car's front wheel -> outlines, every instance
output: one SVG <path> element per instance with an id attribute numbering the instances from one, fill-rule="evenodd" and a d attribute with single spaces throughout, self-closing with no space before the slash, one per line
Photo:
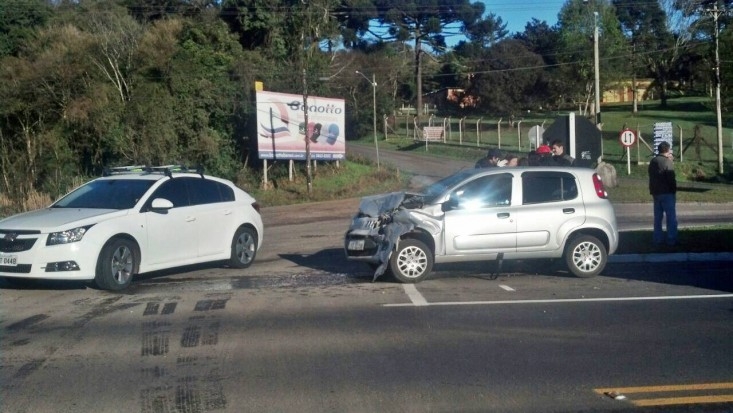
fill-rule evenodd
<path id="1" fill-rule="evenodd" d="M 98 258 L 95 277 L 95 284 L 101 289 L 117 291 L 127 288 L 131 282 L 139 264 L 139 258 L 136 245 L 132 241 L 122 238 L 114 238 L 107 243 L 103 248 Z"/>
<path id="2" fill-rule="evenodd" d="M 603 270 L 607 262 L 607 252 L 603 243 L 595 237 L 588 235 L 582 235 L 571 240 L 566 249 L 565 260 L 569 270 L 576 276 L 584 278 L 596 276 Z"/>
<path id="3" fill-rule="evenodd" d="M 399 245 L 390 258 L 390 268 L 392 273 L 397 280 L 403 283 L 416 283 L 420 282 L 426 278 L 432 269 L 433 263 L 433 256 L 431 251 L 426 244 L 419 240 L 415 239 L 404 239 L 399 242 Z"/>
<path id="4" fill-rule="evenodd" d="M 255 231 L 248 227 L 240 227 L 236 232 L 233 238 L 231 248 L 231 256 L 229 262 L 230 266 L 236 268 L 246 268 L 250 266 L 254 260 L 257 252 L 257 236 Z"/>

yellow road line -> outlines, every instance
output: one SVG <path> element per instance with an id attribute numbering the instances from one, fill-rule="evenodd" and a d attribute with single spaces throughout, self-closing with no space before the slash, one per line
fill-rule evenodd
<path id="1" fill-rule="evenodd" d="M 640 393 L 652 393 L 659 392 L 682 391 L 710 390 L 727 389 L 733 389 L 733 382 L 725 382 L 721 383 L 704 383 L 698 384 L 676 385 L 647 386 L 637 387 L 602 388 L 594 389 L 594 391 L 599 394 L 604 394 L 609 392 L 613 392 L 621 394 Z"/>
<path id="2" fill-rule="evenodd" d="M 733 382 L 722 382 L 720 383 L 706 383 L 675 385 L 644 386 L 632 387 L 604 388 L 593 389 L 595 392 L 601 395 L 612 395 L 613 398 L 617 395 L 641 394 L 681 392 L 722 390 L 733 389 Z M 633 400 L 629 400 L 633 405 L 641 407 L 713 403 L 728 403 L 733 402 L 733 394 L 720 394 L 718 395 L 707 395 L 672 397 L 662 397 L 646 399 Z"/>
<path id="3" fill-rule="evenodd" d="M 689 404 L 720 403 L 733 402 L 733 395 L 712 395 L 708 396 L 698 396 L 682 397 L 662 398 L 654 399 L 632 400 L 631 402 L 635 405 L 640 407 L 672 405 Z"/>

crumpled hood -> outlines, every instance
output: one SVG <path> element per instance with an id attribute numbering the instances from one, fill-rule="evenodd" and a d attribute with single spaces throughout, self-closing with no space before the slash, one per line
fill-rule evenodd
<path id="1" fill-rule="evenodd" d="M 375 255 L 379 260 L 380 264 L 375 270 L 373 280 L 375 280 L 385 272 L 395 245 L 402 235 L 411 231 L 418 225 L 432 234 L 438 234 L 442 228 L 440 217 L 435 217 L 420 209 L 413 209 L 403 204 L 408 196 L 407 192 L 393 192 L 385 194 L 363 197 L 360 202 L 358 215 L 354 217 L 350 230 L 355 233 L 368 234 L 374 237 L 378 245 L 378 249 Z"/>
<path id="2" fill-rule="evenodd" d="M 16 215 L 0 220 L 0 229 L 5 230 L 39 230 L 43 233 L 51 232 L 56 230 L 67 229 L 72 225 L 78 224 L 83 225 L 89 224 L 90 218 L 99 218 L 104 215 L 116 216 L 126 214 L 127 210 L 102 209 L 74 208 L 46 208 Z"/>
<path id="3" fill-rule="evenodd" d="M 372 217 L 377 217 L 385 213 L 392 211 L 401 205 L 405 197 L 405 192 L 394 192 L 390 193 L 363 197 L 360 202 L 359 209 L 360 214 Z"/>

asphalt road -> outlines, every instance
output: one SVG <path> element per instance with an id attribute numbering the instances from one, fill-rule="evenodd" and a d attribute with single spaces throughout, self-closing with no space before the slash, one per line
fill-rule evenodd
<path id="1" fill-rule="evenodd" d="M 605 276 L 581 280 L 551 268 L 518 268 L 494 278 L 479 266 L 438 268 L 433 278 L 414 287 L 385 280 L 373 284 L 366 269 L 305 268 L 288 274 L 271 274 L 258 262 L 248 270 L 228 270 L 216 266 L 189 268 L 138 280 L 126 294 L 112 294 L 75 285 L 48 283 L 25 289 L 0 290 L 2 313 L 0 321 L 0 409 L 4 412 L 397 412 L 496 412 L 729 411 L 733 406 L 733 360 L 730 356 L 733 333 L 733 286 L 727 265 L 611 266 Z M 605 394 L 613 391 L 626 397 L 618 400 Z"/>
<path id="2" fill-rule="evenodd" d="M 254 265 L 246 270 L 227 269 L 215 264 L 175 269 L 138 277 L 130 289 L 121 295 L 95 290 L 82 283 L 43 282 L 22 288 L 0 287 L 0 411 L 5 412 L 372 412 L 733 412 L 733 276 L 726 262 L 610 264 L 602 276 L 584 280 L 572 277 L 558 264 L 523 262 L 507 263 L 499 275 L 487 264 L 437 265 L 431 279 L 417 285 L 403 285 L 386 278 L 373 283 L 368 267 L 345 261 L 340 242 L 359 200 L 350 200 L 263 209 L 267 237 Z M 633 208 L 618 217 L 636 216 Z"/>

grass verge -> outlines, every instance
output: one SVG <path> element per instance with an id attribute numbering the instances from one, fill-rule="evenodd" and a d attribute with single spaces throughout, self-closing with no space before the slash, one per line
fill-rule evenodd
<path id="1" fill-rule="evenodd" d="M 393 168 L 383 167 L 379 169 L 373 166 L 371 162 L 363 159 L 350 157 L 348 160 L 339 162 L 338 167 L 335 162 L 319 163 L 312 171 L 312 192 L 308 194 L 305 166 L 298 162 L 291 181 L 289 174 L 287 162 L 275 165 L 268 171 L 268 184 L 263 186 L 263 180 L 261 174 L 252 174 L 244 176 L 240 176 L 237 183 L 254 197 L 263 206 L 273 206 L 343 199 L 394 191 L 404 189 L 409 181 L 409 176 Z"/>
<path id="2" fill-rule="evenodd" d="M 700 253 L 733 252 L 733 224 L 708 227 L 683 228 L 678 231 L 678 242 L 676 246 L 655 246 L 652 241 L 652 230 L 624 231 L 619 233 L 619 247 L 615 254 L 673 253 L 677 252 Z"/>

